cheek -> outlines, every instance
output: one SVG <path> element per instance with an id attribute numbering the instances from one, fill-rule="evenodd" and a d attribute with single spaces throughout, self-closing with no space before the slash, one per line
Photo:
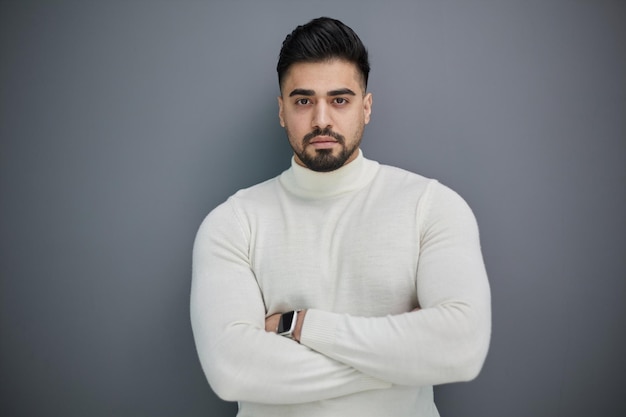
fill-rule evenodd
<path id="1" fill-rule="evenodd" d="M 309 131 L 306 129 L 306 125 L 301 118 L 292 116 L 283 119 L 285 128 L 288 129 L 291 134 L 298 136 L 304 136 Z"/>
<path id="2" fill-rule="evenodd" d="M 294 132 L 290 129 L 289 124 L 285 124 L 284 128 L 287 136 L 288 140 L 292 146 L 293 147 L 300 147 L 299 142 L 300 144 L 300 142 L 295 135 L 294 137 Z"/>

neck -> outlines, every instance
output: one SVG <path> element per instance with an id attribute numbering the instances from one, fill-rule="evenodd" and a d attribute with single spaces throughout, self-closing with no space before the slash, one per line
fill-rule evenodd
<path id="1" fill-rule="evenodd" d="M 300 197 L 310 199 L 317 199 L 334 197 L 360 189 L 369 183 L 378 170 L 378 163 L 365 159 L 360 149 L 354 160 L 333 171 L 327 172 L 316 172 L 309 169 L 298 164 L 295 158 L 292 158 L 291 168 L 283 173 L 280 178 L 281 182 L 286 189 L 292 193 Z"/>

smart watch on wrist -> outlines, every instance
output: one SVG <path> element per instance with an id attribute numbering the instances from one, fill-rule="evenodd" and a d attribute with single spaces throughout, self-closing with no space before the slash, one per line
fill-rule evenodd
<path id="1" fill-rule="evenodd" d="M 293 333 L 295 329 L 297 321 L 297 318 L 299 310 L 295 310 L 281 314 L 277 331 L 277 334 L 286 337 L 293 338 Z"/>

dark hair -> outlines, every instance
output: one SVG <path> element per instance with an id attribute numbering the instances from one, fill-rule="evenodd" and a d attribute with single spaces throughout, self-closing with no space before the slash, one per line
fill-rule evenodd
<path id="1" fill-rule="evenodd" d="M 356 65 L 362 76 L 364 90 L 367 86 L 370 68 L 367 50 L 356 33 L 349 27 L 338 20 L 326 17 L 322 17 L 312 20 L 307 24 L 298 26 L 294 31 L 285 38 L 282 45 L 277 66 L 279 84 L 281 88 L 283 79 L 289 68 L 293 64 L 301 62 L 320 62 L 335 59 L 345 60 Z"/>

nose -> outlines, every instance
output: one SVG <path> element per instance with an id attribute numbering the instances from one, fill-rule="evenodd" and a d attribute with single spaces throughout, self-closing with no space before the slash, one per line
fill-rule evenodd
<path id="1" fill-rule="evenodd" d="M 324 101 L 319 101 L 314 108 L 314 112 L 312 120 L 312 128 L 318 128 L 323 129 L 328 127 L 332 127 L 331 116 L 330 118 L 329 109 Z"/>

